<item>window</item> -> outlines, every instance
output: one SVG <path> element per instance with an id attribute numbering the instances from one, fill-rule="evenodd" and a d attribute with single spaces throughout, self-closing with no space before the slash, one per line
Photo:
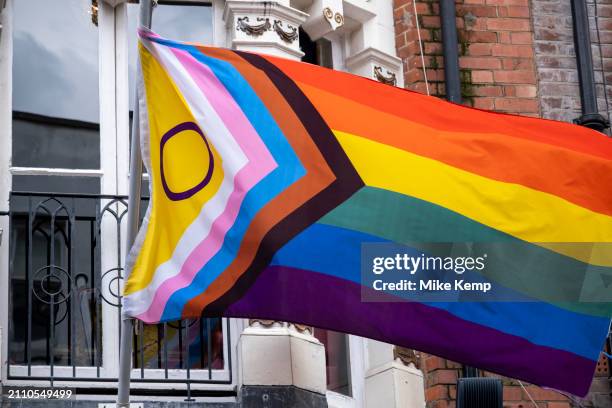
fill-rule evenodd
<path id="1" fill-rule="evenodd" d="M 191 2 L 159 1 L 153 12 L 151 28 L 163 37 L 174 40 L 197 42 L 201 44 L 212 44 L 212 29 L 213 25 L 211 4 L 204 2 Z M 128 63 L 130 122 L 130 134 L 132 128 L 134 99 L 135 95 L 135 81 L 137 57 L 137 40 L 136 29 L 138 21 L 138 1 L 128 3 Z M 149 183 L 142 183 L 143 195 L 149 195 Z M 146 169 L 143 164 L 143 173 L 146 174 Z"/>
<path id="2" fill-rule="evenodd" d="M 91 21 L 86 3 L 79 0 L 21 0 L 13 2 L 13 138 L 12 165 L 18 169 L 14 169 L 13 190 L 31 189 L 45 192 L 51 187 L 61 191 L 74 188 L 95 192 L 99 191 L 99 180 L 95 178 L 76 178 L 65 182 L 44 176 L 33 176 L 21 168 L 52 168 L 96 170 L 100 168 L 99 105 L 98 90 L 99 73 L 98 66 L 98 33 Z"/>
<path id="3" fill-rule="evenodd" d="M 325 346 L 327 389 L 334 392 L 351 397 L 349 361 L 348 335 L 334 331 L 315 328 L 314 333 L 315 337 Z"/>
<path id="4" fill-rule="evenodd" d="M 98 177 L 72 177 L 70 170 L 100 170 L 100 156 L 98 78 L 98 33 L 90 18 L 86 4 L 78 0 L 20 0 L 13 2 L 13 125 L 12 142 L 13 190 L 40 192 L 54 191 L 63 192 L 99 193 L 100 186 Z M 92 253 L 91 241 L 83 239 L 89 226 L 81 222 L 70 222 L 70 209 L 58 207 L 56 202 L 48 202 L 36 217 L 30 218 L 25 214 L 32 210 L 24 200 L 15 199 L 11 201 L 12 221 L 11 248 L 11 327 L 9 343 L 9 361 L 13 364 L 46 365 L 93 365 L 91 342 L 93 325 L 75 323 L 76 311 L 88 304 L 85 299 L 69 299 L 67 287 L 93 281 L 95 266 L 82 256 L 75 255 Z M 72 208 L 73 213 L 83 217 L 93 209 Z M 76 269 L 82 272 L 75 281 Z"/>
<path id="5" fill-rule="evenodd" d="M 133 98 L 133 80 L 126 94 L 121 71 L 134 74 L 135 60 L 136 4 L 124 4 L 113 8 L 99 1 L 98 26 L 93 23 L 88 0 L 13 0 L 11 4 L 13 37 L 13 84 L 12 183 L 9 244 L 8 381 L 27 381 L 35 379 L 82 381 L 77 386 L 111 387 L 118 375 L 118 345 L 120 325 L 120 295 L 124 261 L 127 200 L 118 194 L 127 183 L 127 164 L 120 158 L 128 157 L 126 115 Z M 158 388 L 172 382 L 172 388 L 197 391 L 208 389 L 231 391 L 233 386 L 230 350 L 230 328 L 236 331 L 237 322 L 203 318 L 158 325 L 139 325 L 134 337 L 133 379 L 141 383 L 151 382 L 146 388 Z M 209 4 L 161 1 L 154 11 L 153 26 L 160 34 L 185 40 L 212 41 L 212 9 Z M 117 41 L 127 37 L 130 45 L 128 60 Z"/>
<path id="6" fill-rule="evenodd" d="M 324 38 L 322 38 L 313 42 L 305 31 L 300 27 L 299 34 L 300 48 L 304 54 L 301 61 L 329 68 L 333 68 L 332 47 L 332 42 Z"/>
<path id="7" fill-rule="evenodd" d="M 152 30 L 163 37 L 174 40 L 197 42 L 201 44 L 212 44 L 212 8 L 210 3 L 200 2 L 182 2 L 160 1 L 153 11 L 152 24 Z M 130 107 L 134 107 L 134 81 L 136 69 L 136 46 L 137 42 L 136 31 L 138 16 L 138 4 L 134 2 L 128 5 L 129 76 L 130 90 Z"/>

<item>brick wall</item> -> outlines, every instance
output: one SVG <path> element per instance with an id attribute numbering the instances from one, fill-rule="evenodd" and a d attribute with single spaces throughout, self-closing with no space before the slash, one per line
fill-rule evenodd
<path id="1" fill-rule="evenodd" d="M 543 117 L 558 120 L 571 121 L 581 115 L 578 74 L 575 56 L 570 2 L 565 0 L 532 0 L 532 10 L 534 26 L 534 42 L 539 83 L 541 113 Z M 598 0 L 596 9 L 592 0 L 588 4 L 591 33 L 593 61 L 599 110 L 602 115 L 609 117 L 611 112 L 609 102 L 612 102 L 612 0 Z M 602 73 L 602 62 L 605 69 Z M 595 15 L 598 16 L 596 25 Z M 604 78 L 606 84 L 604 92 Z M 595 28 L 599 27 L 599 33 Z"/>
<path id="2" fill-rule="evenodd" d="M 458 0 L 457 5 L 457 21 L 463 103 L 479 108 L 535 116 L 539 115 L 539 104 L 537 100 L 537 83 L 529 0 Z M 412 0 L 394 0 L 397 55 L 404 60 L 405 87 L 425 93 L 426 89 L 418 38 L 418 32 Z M 438 1 L 416 1 L 417 9 L 424 55 L 425 68 L 431 94 L 443 97 L 445 93 L 444 86 L 444 62 L 442 54 L 441 34 Z"/>
<path id="3" fill-rule="evenodd" d="M 558 392 L 533 385 L 523 382 L 522 386 L 517 380 L 512 379 L 485 372 L 483 376 L 501 378 L 504 388 L 504 408 L 534 408 L 532 400 L 536 402 L 538 408 L 574 408 L 580 405 L 585 408 L 612 408 L 612 399 L 608 381 L 609 369 L 606 359 L 602 354 L 589 395 L 585 399 L 573 400 Z M 420 357 L 420 367 L 424 374 L 425 390 L 425 396 L 427 403 L 427 408 L 455 408 L 455 404 L 457 389 L 456 385 L 457 379 L 461 376 L 462 368 L 460 364 L 421 352 Z"/>

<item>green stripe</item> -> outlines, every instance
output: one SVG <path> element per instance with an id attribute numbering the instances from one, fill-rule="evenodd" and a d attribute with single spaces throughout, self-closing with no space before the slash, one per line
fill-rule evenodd
<path id="1" fill-rule="evenodd" d="M 602 316 L 610 316 L 612 309 L 612 286 L 606 287 L 605 283 L 612 281 L 612 269 L 590 265 L 530 243 L 520 240 L 435 204 L 394 192 L 365 186 L 348 200 L 321 219 L 321 223 L 359 231 L 399 243 L 408 244 L 427 251 L 432 249 L 425 244 L 443 242 L 456 244 L 472 243 L 474 254 L 487 254 L 486 268 L 482 273 L 488 278 L 516 291 L 572 311 Z"/>

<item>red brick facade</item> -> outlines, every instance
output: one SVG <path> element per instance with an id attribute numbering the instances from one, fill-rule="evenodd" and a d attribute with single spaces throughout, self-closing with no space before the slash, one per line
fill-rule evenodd
<path id="1" fill-rule="evenodd" d="M 457 2 L 457 21 L 463 102 L 478 108 L 536 116 L 540 114 L 537 96 L 537 75 L 533 45 L 533 36 L 529 0 L 466 0 Z M 394 9 L 397 55 L 404 60 L 405 87 L 425 93 L 426 89 L 418 39 L 417 27 L 412 0 L 395 0 Z M 431 95 L 444 96 L 444 70 L 438 2 L 426 1 L 416 1 L 427 78 Z"/>
<path id="2" fill-rule="evenodd" d="M 569 121 L 581 115 L 576 62 L 573 46 L 570 0 L 456 0 L 459 60 L 461 75 L 463 103 L 477 108 Z M 438 1 L 410 0 L 394 0 L 394 13 L 397 55 L 403 60 L 405 87 L 423 93 L 427 92 L 423 67 L 423 59 L 430 94 L 441 97 L 445 96 L 444 69 Z M 591 0 L 589 4 L 593 60 L 600 113 L 609 118 L 612 99 L 612 0 L 598 0 L 597 10 Z M 427 408 L 455 408 L 457 377 L 461 375 L 461 365 L 432 355 L 421 354 L 420 368 L 424 371 Z M 576 402 L 557 392 L 524 383 L 524 388 L 515 380 L 504 378 L 504 408 L 533 408 L 532 397 L 539 408 L 567 408 L 580 406 Z M 589 397 L 579 402 L 584 407 L 612 407 L 612 400 L 607 360 L 602 357 Z M 599 31 L 595 29 L 594 18 L 597 14 Z M 416 4 L 418 26 L 414 10 Z"/>
<path id="3" fill-rule="evenodd" d="M 610 373 L 606 358 L 602 354 L 595 376 L 590 393 L 585 400 L 573 400 L 562 394 L 553 390 L 545 389 L 523 382 L 522 387 L 519 381 L 485 372 L 483 375 L 501 378 L 504 386 L 504 408 L 535 408 L 532 399 L 536 403 L 538 408 L 568 408 L 579 407 L 578 403 L 587 408 L 611 408 L 610 388 L 608 378 Z M 462 372 L 462 365 L 439 357 L 422 353 L 420 357 L 420 367 L 424 374 L 425 390 L 425 397 L 427 404 L 427 408 L 455 408 L 455 402 L 457 390 L 456 383 Z"/>

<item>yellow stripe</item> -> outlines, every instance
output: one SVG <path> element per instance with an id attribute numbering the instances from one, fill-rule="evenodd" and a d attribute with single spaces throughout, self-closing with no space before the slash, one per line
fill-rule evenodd
<path id="1" fill-rule="evenodd" d="M 152 279 L 154 272 L 160 264 L 170 259 L 172 253 L 185 230 L 195 219 L 203 206 L 218 190 L 224 177 L 221 158 L 210 141 L 215 163 L 213 174 L 209 184 L 189 199 L 180 201 L 171 201 L 165 194 L 159 173 L 160 141 L 163 135 L 174 126 L 187 121 L 195 122 L 194 117 L 179 90 L 153 55 L 140 45 L 140 54 L 147 101 L 150 137 L 149 142 L 152 167 L 149 172 L 153 184 L 152 197 L 153 206 L 145 240 L 125 288 L 125 296 L 147 286 Z M 186 163 L 192 163 L 197 160 L 202 151 L 201 140 L 197 138 L 186 138 L 172 148 L 174 157 L 180 157 Z M 175 179 L 181 176 L 175 173 Z M 180 164 L 180 159 L 174 162 Z"/>
<path id="2" fill-rule="evenodd" d="M 555 251 L 590 263 L 608 266 L 612 265 L 609 250 L 612 239 L 612 217 L 597 213 L 576 205 L 556 196 L 516 184 L 497 181 L 456 168 L 443 163 L 361 137 L 335 130 L 333 131 L 366 185 L 397 192 L 439 205 L 481 223 L 523 240 L 547 247 Z M 575 245 L 542 243 L 577 243 L 585 243 L 577 249 Z"/>

